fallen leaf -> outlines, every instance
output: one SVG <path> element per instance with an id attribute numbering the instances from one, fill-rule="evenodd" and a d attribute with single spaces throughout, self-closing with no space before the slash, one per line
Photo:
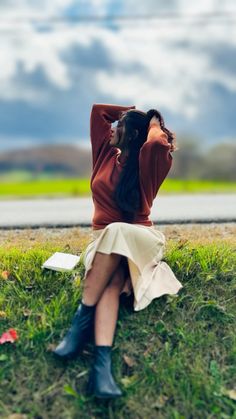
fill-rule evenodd
<path id="1" fill-rule="evenodd" d="M 0 338 L 0 344 L 3 344 L 7 342 L 12 343 L 13 343 L 19 338 L 17 333 L 15 329 L 10 329 L 6 332 L 4 332 Z"/>
<path id="2" fill-rule="evenodd" d="M 152 350 L 153 347 L 151 346 L 147 348 L 144 353 L 143 352 L 144 357 L 147 357 Z"/>
<path id="3" fill-rule="evenodd" d="M 136 382 L 137 378 L 137 376 L 135 375 L 131 376 L 127 376 L 122 378 L 121 381 L 124 387 L 127 388 L 131 386 Z"/>
<path id="4" fill-rule="evenodd" d="M 163 407 L 166 403 L 166 402 L 168 399 L 168 397 L 164 395 L 160 395 L 156 401 L 156 402 L 153 403 L 151 407 L 154 408 L 158 408 L 158 409 Z"/>
<path id="5" fill-rule="evenodd" d="M 5 418 L 7 419 L 27 419 L 27 416 L 25 414 L 13 413 L 15 414 L 10 414 L 10 415 Z"/>
<path id="6" fill-rule="evenodd" d="M 229 397 L 230 399 L 235 400 L 236 400 L 236 389 L 233 389 L 229 390 L 225 389 L 223 393 L 225 395 Z"/>
<path id="7" fill-rule="evenodd" d="M 8 331 L 13 339 L 16 340 L 18 339 L 18 335 L 16 330 L 14 329 L 9 329 L 9 331 Z"/>
<path id="8" fill-rule="evenodd" d="M 47 351 L 50 352 L 54 351 L 55 350 L 57 345 L 52 343 L 48 344 L 48 346 L 46 348 Z"/>
<path id="9" fill-rule="evenodd" d="M 24 317 L 28 317 L 32 314 L 32 310 L 28 309 L 25 309 L 23 312 Z"/>
<path id="10" fill-rule="evenodd" d="M 135 360 L 134 360 L 130 357 L 128 355 L 124 355 L 123 358 L 125 362 L 129 367 L 133 367 L 136 363 Z"/>
<path id="11" fill-rule="evenodd" d="M 6 318 L 7 316 L 6 312 L 2 311 L 0 311 L 0 318 Z"/>
<path id="12" fill-rule="evenodd" d="M 7 280 L 9 277 L 10 276 L 10 272 L 6 270 L 4 271 L 2 271 L 1 275 L 2 279 Z"/>

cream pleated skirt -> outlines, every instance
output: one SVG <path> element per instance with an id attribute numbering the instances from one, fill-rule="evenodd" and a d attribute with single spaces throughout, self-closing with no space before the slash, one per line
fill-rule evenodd
<path id="1" fill-rule="evenodd" d="M 115 222 L 108 225 L 103 229 L 99 230 L 93 230 L 92 235 L 92 241 L 87 247 L 83 255 L 83 260 L 85 267 L 85 274 L 91 269 L 96 251 L 107 254 L 115 253 L 125 256 L 127 259 L 129 271 L 129 276 L 126 280 L 126 284 L 122 292 L 129 293 L 129 289 L 133 291 L 134 295 L 134 310 L 137 311 L 141 310 L 148 306 L 154 298 L 157 298 L 165 294 L 177 294 L 179 290 L 183 287 L 176 277 L 167 263 L 161 260 L 163 256 L 165 247 L 165 236 L 153 226 L 149 227 L 138 224 L 132 224 L 121 222 Z"/>

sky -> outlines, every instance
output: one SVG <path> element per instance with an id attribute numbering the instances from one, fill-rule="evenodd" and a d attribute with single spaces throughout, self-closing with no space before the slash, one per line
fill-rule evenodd
<path id="1" fill-rule="evenodd" d="M 188 136 L 196 138 L 203 147 L 223 142 L 234 142 L 236 137 L 236 120 L 235 116 L 236 100 L 235 54 L 236 50 L 236 3 L 232 0 L 199 0 L 195 3 L 184 0 L 146 0 L 142 2 L 130 0 L 0 0 L 0 151 L 49 144 L 72 144 L 89 145 L 89 120 L 92 103 L 108 103 L 124 105 L 134 105 L 139 109 L 146 111 L 151 108 L 156 108 L 163 114 L 167 127 L 176 132 L 177 137 Z"/>

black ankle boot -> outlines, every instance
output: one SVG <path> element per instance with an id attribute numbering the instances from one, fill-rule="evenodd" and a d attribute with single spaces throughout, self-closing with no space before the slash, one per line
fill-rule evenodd
<path id="1" fill-rule="evenodd" d="M 121 396 L 122 392 L 116 384 L 112 375 L 111 370 L 111 346 L 95 346 L 95 359 L 94 364 L 91 371 L 88 384 L 87 391 L 89 395 L 93 395 L 99 398 L 113 398 Z"/>
<path id="2" fill-rule="evenodd" d="M 56 348 L 53 353 L 62 359 L 70 359 L 75 358 L 89 340 L 92 334 L 93 330 L 95 309 L 95 305 L 93 306 L 88 306 L 82 303 L 81 303 L 78 308 L 72 320 L 72 324 L 70 328 L 61 342 Z"/>

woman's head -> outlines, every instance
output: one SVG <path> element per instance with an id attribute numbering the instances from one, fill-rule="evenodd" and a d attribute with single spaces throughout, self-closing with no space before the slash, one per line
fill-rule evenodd
<path id="1" fill-rule="evenodd" d="M 130 109 L 129 111 L 123 112 L 118 122 L 116 127 L 111 129 L 111 135 L 110 144 L 122 150 L 135 150 L 139 151 L 141 147 L 147 138 L 149 123 L 153 116 L 156 116 L 159 120 L 161 129 L 166 133 L 168 137 L 168 141 L 172 146 L 171 152 L 175 150 L 175 139 L 174 134 L 165 127 L 164 120 L 162 116 L 159 111 L 152 109 L 146 113 L 142 111 Z"/>
<path id="2" fill-rule="evenodd" d="M 148 126 L 149 122 L 147 118 L 147 114 L 145 112 L 134 110 L 130 110 L 121 114 L 121 118 L 119 119 L 116 127 L 111 129 L 111 139 L 110 144 L 113 145 L 122 150 L 129 150 L 135 148 L 139 149 L 141 145 L 145 142 L 147 135 Z"/>

